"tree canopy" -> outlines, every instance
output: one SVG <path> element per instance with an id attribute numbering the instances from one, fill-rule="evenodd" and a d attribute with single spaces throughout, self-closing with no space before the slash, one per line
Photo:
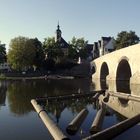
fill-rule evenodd
<path id="1" fill-rule="evenodd" d="M 6 57 L 7 59 L 6 55 L 6 51 L 5 44 L 1 44 L 1 41 L 0 44 L 0 63 L 2 63 L 6 62 Z"/>
<path id="2" fill-rule="evenodd" d="M 9 48 L 8 57 L 8 61 L 12 68 L 16 70 L 26 70 L 30 68 L 34 65 L 38 66 L 40 64 L 38 64 L 41 60 L 41 59 L 43 56 L 43 54 L 40 59 L 40 55 L 39 57 L 40 53 L 42 54 L 41 45 L 41 44 L 38 40 L 38 39 L 34 38 L 36 39 L 30 39 L 26 37 L 18 36 L 20 37 L 17 37 L 11 40 Z"/>
<path id="3" fill-rule="evenodd" d="M 55 38 L 53 37 L 48 37 L 47 39 L 46 37 L 43 43 L 43 46 L 46 56 L 47 59 L 51 59 L 55 61 L 56 62 L 60 60 L 64 55 L 60 45 L 56 42 L 55 43 Z"/>
<path id="4" fill-rule="evenodd" d="M 33 65 L 38 68 L 41 67 L 45 58 L 45 54 L 43 49 L 42 44 L 37 38 L 33 38 L 35 39 L 30 39 L 31 42 L 35 48 L 35 56 L 33 61 Z"/>
<path id="5" fill-rule="evenodd" d="M 86 40 L 83 38 L 79 38 L 73 37 L 71 41 L 69 42 L 70 48 L 69 46 L 69 51 L 68 55 L 70 58 L 77 59 L 78 57 L 85 58 L 87 57 L 87 48 L 86 48 L 88 41 L 84 41 Z"/>
<path id="6" fill-rule="evenodd" d="M 130 46 L 131 45 L 133 45 L 139 43 L 139 38 L 135 33 L 134 31 L 126 32 L 128 31 L 123 31 L 119 33 L 118 34 L 116 40 L 115 46 L 117 50 L 118 49 L 119 49 Z"/>

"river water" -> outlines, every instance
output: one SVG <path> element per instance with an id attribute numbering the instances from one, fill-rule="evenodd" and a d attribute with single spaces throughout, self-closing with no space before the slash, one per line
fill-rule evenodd
<path id="1" fill-rule="evenodd" d="M 108 90 L 115 91 L 116 89 L 116 85 L 113 82 L 109 83 L 110 87 L 97 81 L 92 82 L 90 79 L 82 79 L 62 80 L 41 80 L 5 81 L 0 81 L 0 139 L 3 140 L 51 140 L 52 138 L 50 134 L 30 103 L 31 99 L 39 97 L 43 97 L 64 95 L 85 93 L 85 94 L 89 93 L 94 90 L 99 90 L 102 88 L 108 88 Z M 50 102 L 44 105 L 45 108 L 49 115 L 58 125 L 62 130 L 70 139 L 75 140 L 79 140 L 85 137 L 90 135 L 89 131 L 93 120 L 96 114 L 99 109 L 99 101 L 94 101 L 87 97 L 87 98 L 82 99 L 59 101 Z M 106 116 L 105 116 L 102 128 L 104 129 L 113 125 L 125 119 L 131 117 L 140 112 L 140 103 L 131 101 L 123 102 L 117 98 L 113 97 L 109 101 L 109 105 Z M 79 130 L 75 135 L 71 135 L 66 132 L 66 128 L 69 123 L 83 108 L 87 108 L 88 114 L 86 118 L 82 124 Z M 140 139 L 140 126 L 137 125 L 122 134 L 113 139 L 117 140 L 126 139 L 124 140 Z M 121 84 L 121 88 L 116 90 L 124 92 L 135 92 L 139 93 L 139 86 L 134 85 L 130 87 L 135 90 L 131 91 L 128 86 L 127 88 L 128 84 L 129 83 Z M 113 105 L 111 103 L 113 99 Z"/>

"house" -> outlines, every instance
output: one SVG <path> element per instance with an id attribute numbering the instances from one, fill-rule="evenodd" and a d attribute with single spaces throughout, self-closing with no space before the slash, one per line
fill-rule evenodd
<path id="1" fill-rule="evenodd" d="M 0 71 L 11 71 L 11 69 L 8 63 L 4 62 L 5 63 L 1 63 L 0 66 Z"/>
<path id="2" fill-rule="evenodd" d="M 92 60 L 97 58 L 101 56 L 111 52 L 115 50 L 115 46 L 114 45 L 115 41 L 113 37 L 101 37 L 101 40 L 98 40 L 98 42 L 94 42 L 94 44 L 87 44 L 88 57 L 87 60 L 92 61 Z"/>
<path id="3" fill-rule="evenodd" d="M 95 59 L 99 57 L 99 53 L 98 42 L 94 42 L 93 51 L 93 58 Z"/>
<path id="4" fill-rule="evenodd" d="M 87 56 L 88 54 L 87 60 L 91 61 L 92 59 L 93 61 L 93 46 L 94 48 L 93 44 L 87 44 L 86 49 L 87 47 Z"/>
<path id="5" fill-rule="evenodd" d="M 114 45 L 115 41 L 113 37 L 101 37 L 101 39 L 102 40 L 98 41 L 99 52 L 100 56 L 104 55 L 111 52 L 115 50 Z"/>
<path id="6" fill-rule="evenodd" d="M 99 47 L 97 46 L 99 46 L 98 42 L 94 42 L 94 44 L 87 44 L 87 48 L 88 56 L 87 60 L 92 61 L 94 59 L 98 58 L 99 56 Z"/>

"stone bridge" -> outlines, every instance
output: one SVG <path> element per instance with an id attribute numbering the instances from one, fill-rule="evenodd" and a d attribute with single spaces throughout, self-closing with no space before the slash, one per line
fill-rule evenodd
<path id="1" fill-rule="evenodd" d="M 108 81 L 112 80 L 116 81 L 116 85 L 117 83 L 117 81 L 128 81 L 130 85 L 131 84 L 140 84 L 140 44 L 136 44 L 136 45 L 129 46 L 129 47 L 118 50 L 98 58 L 91 62 L 92 76 L 92 80 L 95 81 L 95 79 L 99 79 L 102 81 L 108 82 Z"/>

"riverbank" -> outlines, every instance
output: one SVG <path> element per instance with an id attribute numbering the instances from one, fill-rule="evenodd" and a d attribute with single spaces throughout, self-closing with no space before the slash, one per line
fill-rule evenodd
<path id="1" fill-rule="evenodd" d="M 66 79 L 83 78 L 89 78 L 91 77 L 90 68 L 90 64 L 88 63 L 83 63 L 81 64 L 76 66 L 71 69 L 54 70 L 52 71 L 36 71 L 30 72 L 32 71 L 28 72 L 11 72 L 1 73 L 0 75 L 0 79 L 3 80 L 27 80 L 32 79 L 30 80 L 35 79 L 46 79 L 44 80 L 51 79 Z"/>
<path id="2" fill-rule="evenodd" d="M 4 76 L 0 76 L 0 80 L 32 80 L 41 79 L 45 79 L 45 77 L 44 76 L 40 76 L 30 77 L 23 76 L 19 77 L 10 77 Z"/>
<path id="3" fill-rule="evenodd" d="M 57 80 L 65 79 L 69 80 L 79 78 L 88 78 L 90 77 L 78 76 L 79 75 L 75 76 L 70 76 L 66 75 L 68 76 L 64 75 L 52 74 L 54 75 L 45 75 L 39 76 L 41 75 L 37 76 L 27 76 L 23 75 L 17 76 L 10 76 L 0 75 L 0 80 L 35 80 L 39 79 L 50 80 L 52 79 Z"/>

